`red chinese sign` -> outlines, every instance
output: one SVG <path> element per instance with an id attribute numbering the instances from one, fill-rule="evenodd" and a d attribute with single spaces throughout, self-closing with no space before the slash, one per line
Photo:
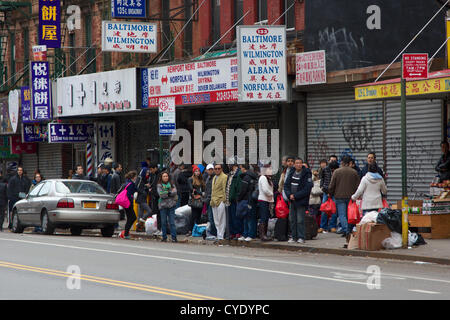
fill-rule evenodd
<path id="1" fill-rule="evenodd" d="M 403 79 L 417 79 L 428 78 L 428 54 L 426 53 L 424 54 L 404 54 L 402 58 L 403 60 Z"/>

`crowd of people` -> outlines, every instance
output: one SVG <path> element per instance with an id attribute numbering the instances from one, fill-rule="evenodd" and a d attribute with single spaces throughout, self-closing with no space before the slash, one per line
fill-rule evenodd
<path id="1" fill-rule="evenodd" d="M 85 176 L 83 165 L 76 166 L 75 172 L 69 172 L 69 179 L 81 179 L 94 180 L 109 194 L 116 195 L 126 188 L 128 197 L 131 203 L 136 202 L 138 206 L 137 218 L 132 205 L 121 212 L 122 219 L 126 218 L 125 228 L 120 234 L 120 238 L 128 238 L 131 227 L 137 219 L 137 232 L 143 232 L 146 219 L 156 214 L 157 218 L 157 235 L 161 236 L 162 241 L 168 241 L 167 226 L 169 224 L 172 242 L 176 242 L 175 209 L 188 205 L 192 211 L 188 235 L 189 236 L 195 224 L 209 223 L 208 232 L 211 239 L 219 241 L 226 239 L 244 241 L 251 241 L 257 238 L 263 241 L 273 240 L 268 235 L 268 219 L 276 217 L 275 207 L 278 201 L 284 201 L 289 209 L 286 234 L 289 243 L 305 243 L 306 238 L 307 216 L 313 217 L 316 224 L 317 233 L 334 232 L 348 238 L 355 226 L 347 223 L 347 208 L 350 201 L 362 200 L 361 206 L 364 213 L 382 208 L 382 201 L 387 192 L 382 169 L 377 165 L 375 153 L 371 152 L 367 156 L 367 162 L 361 170 L 352 158 L 345 156 L 339 160 L 335 155 L 331 155 L 328 160 L 321 160 L 319 168 L 311 170 L 306 162 L 299 157 L 283 156 L 281 169 L 274 176 L 270 165 L 254 165 L 240 164 L 224 165 L 220 164 L 196 165 L 182 164 L 173 168 L 160 171 L 159 167 L 148 158 L 141 165 L 139 173 L 133 170 L 123 175 L 121 163 L 106 162 L 98 165 L 96 177 Z M 38 183 L 44 179 L 38 170 L 31 181 L 24 175 L 23 168 L 19 166 L 16 174 L 7 180 L 3 179 L 0 171 L 0 222 L 4 219 L 5 208 L 9 202 L 9 210 L 21 198 L 20 193 L 26 194 Z M 337 213 L 330 215 L 320 211 L 320 207 L 329 197 L 336 203 Z"/>

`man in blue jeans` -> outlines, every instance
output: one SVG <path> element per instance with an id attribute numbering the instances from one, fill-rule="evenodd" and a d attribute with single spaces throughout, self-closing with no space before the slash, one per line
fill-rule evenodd
<path id="1" fill-rule="evenodd" d="M 358 173 L 354 169 L 349 166 L 351 158 L 348 156 L 344 156 L 341 161 L 341 167 L 334 172 L 330 183 L 329 192 L 330 196 L 334 196 L 337 209 L 337 212 L 342 228 L 345 232 L 342 237 L 347 237 L 347 240 L 349 240 L 349 236 L 353 230 L 349 230 L 347 220 L 347 209 L 349 201 L 351 197 L 356 191 L 359 185 L 360 179 Z"/>

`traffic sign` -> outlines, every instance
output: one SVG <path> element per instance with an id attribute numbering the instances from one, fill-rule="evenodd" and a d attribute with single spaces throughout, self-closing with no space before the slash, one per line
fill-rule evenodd
<path id="1" fill-rule="evenodd" d="M 403 71 L 402 75 L 403 79 L 417 79 L 428 78 L 428 53 L 422 54 L 403 54 Z"/>

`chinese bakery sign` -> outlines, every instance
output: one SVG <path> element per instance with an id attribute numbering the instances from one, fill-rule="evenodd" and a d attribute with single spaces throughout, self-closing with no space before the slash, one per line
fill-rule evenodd
<path id="1" fill-rule="evenodd" d="M 112 71 L 67 77 L 57 79 L 57 108 L 56 112 L 58 117 L 93 114 L 114 113 L 120 112 L 133 111 L 137 109 L 137 68 L 131 68 Z"/>
<path id="2" fill-rule="evenodd" d="M 31 78 L 31 87 L 32 119 L 36 121 L 44 121 L 52 119 L 51 96 L 51 86 L 49 76 L 49 66 L 48 62 L 30 62 Z"/>
<path id="3" fill-rule="evenodd" d="M 240 102 L 276 102 L 287 101 L 287 78 L 286 55 L 286 31 L 285 26 L 239 26 L 237 29 L 237 48 L 239 63 L 239 92 L 238 97 Z"/>
<path id="4" fill-rule="evenodd" d="M 160 99 L 169 98 L 175 98 L 175 105 L 178 106 L 233 102 L 237 101 L 238 73 L 236 58 L 226 58 L 214 60 L 202 61 L 159 67 L 155 68 L 143 69 L 141 75 L 142 87 L 143 107 L 158 108 Z"/>
<path id="5" fill-rule="evenodd" d="M 49 48 L 59 48 L 61 45 L 61 30 L 60 1 L 54 0 L 39 0 L 39 31 L 38 35 L 39 39 L 39 45 L 45 45 Z"/>

